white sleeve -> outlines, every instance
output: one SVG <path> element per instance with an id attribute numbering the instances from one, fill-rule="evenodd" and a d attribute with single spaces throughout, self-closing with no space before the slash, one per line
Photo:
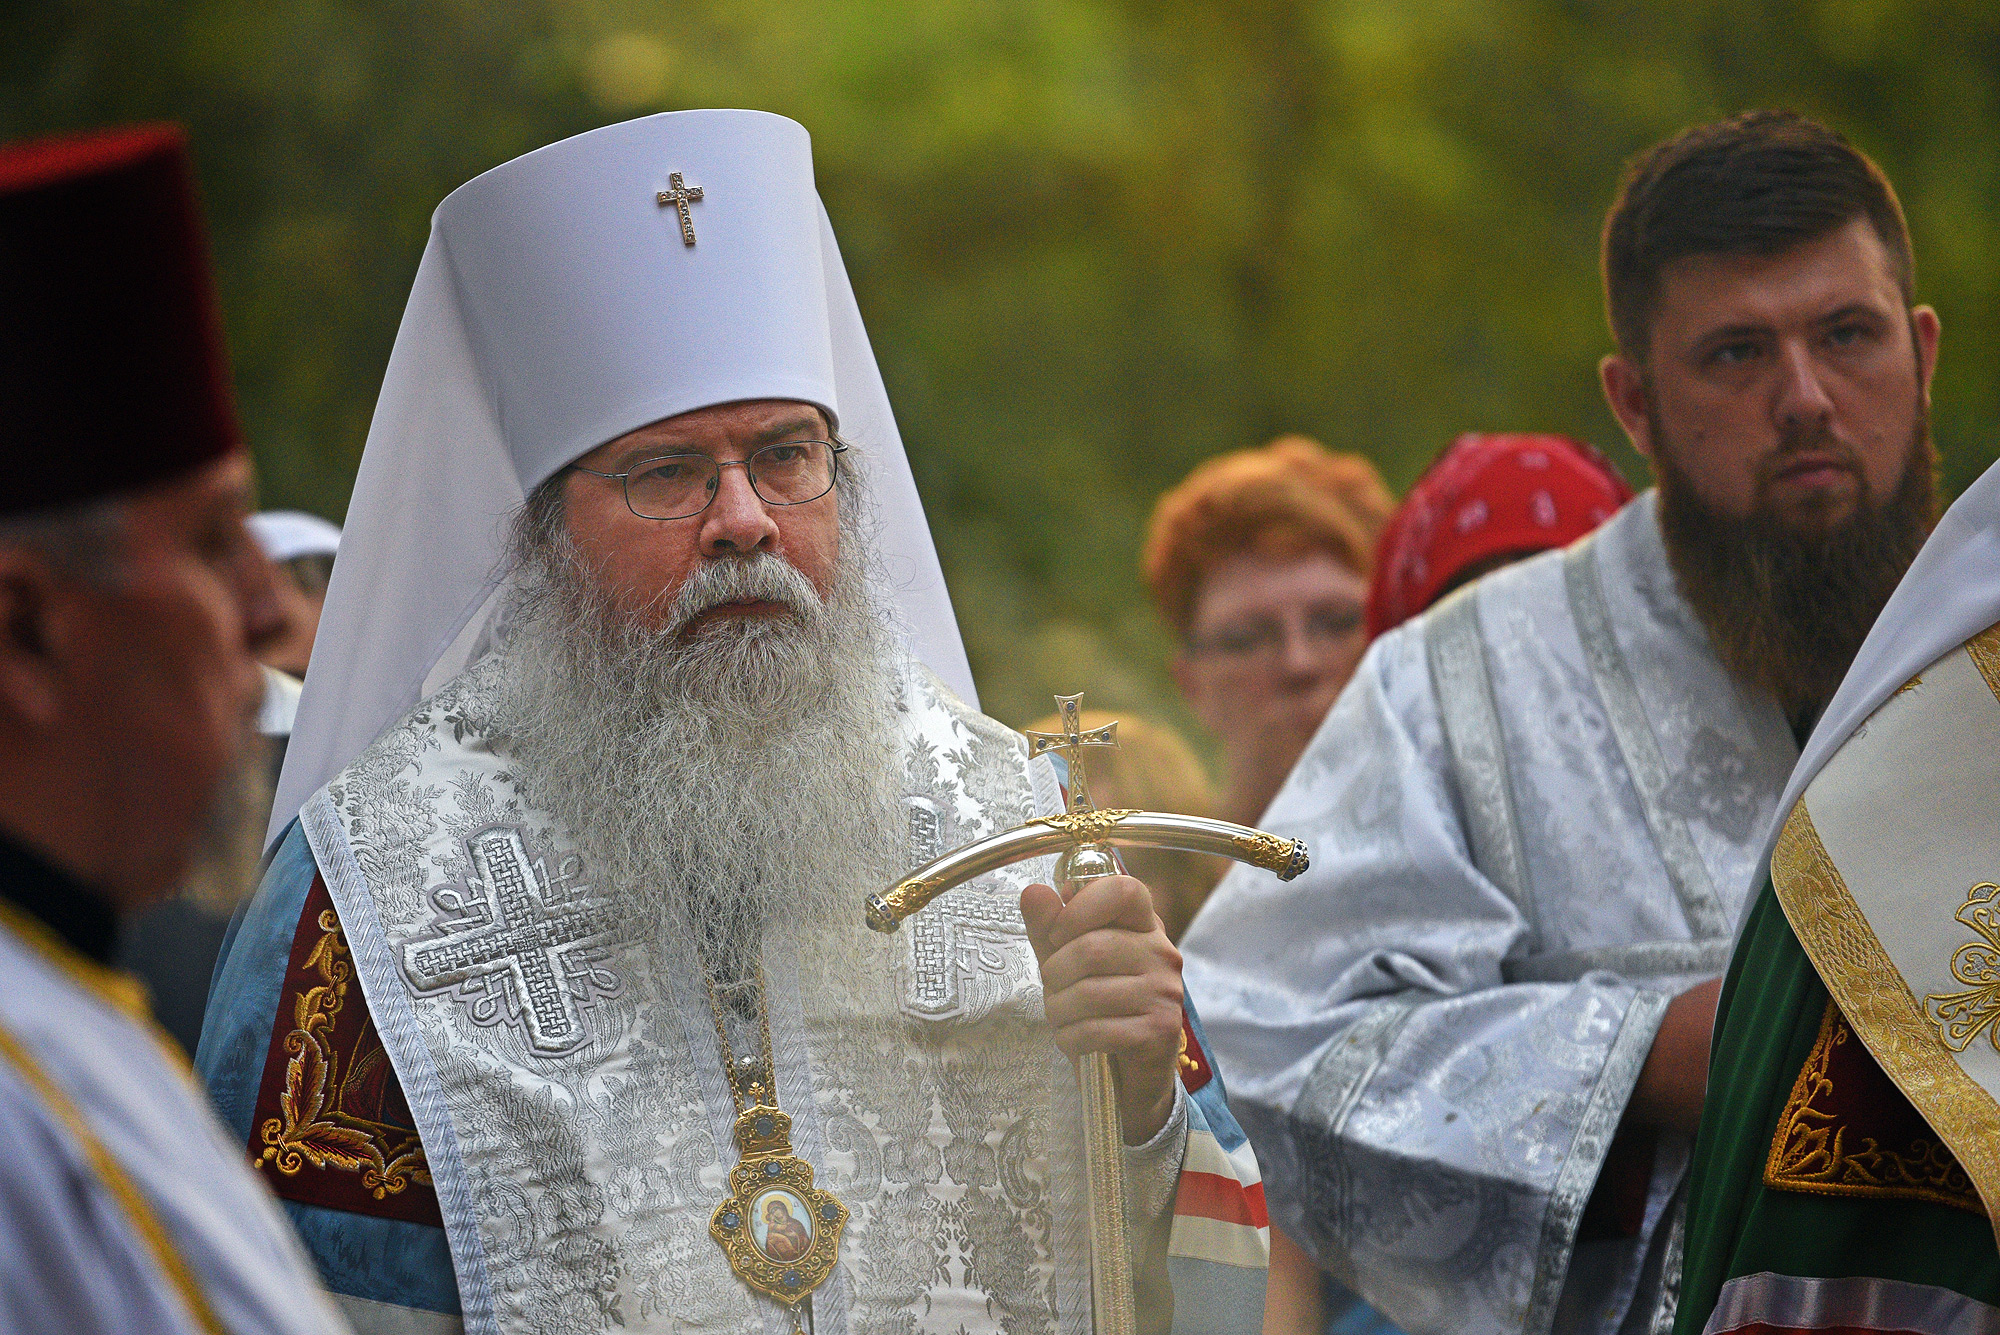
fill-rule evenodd
<path id="1" fill-rule="evenodd" d="M 74 1335 L 198 1335 L 122 1208 L 82 1157 L 82 1151 L 15 1069 L 0 1061 L 0 1233 L 0 1330 Z"/>
<path id="2" fill-rule="evenodd" d="M 1123 1173 L 1127 1237 L 1142 1335 L 1158 1335 L 1169 1328 L 1173 1309 L 1171 1283 L 1167 1269 L 1173 1205 L 1188 1141 L 1187 1096 L 1179 1079 L 1175 1078 L 1173 1110 L 1159 1131 L 1146 1144 L 1125 1147 Z"/>

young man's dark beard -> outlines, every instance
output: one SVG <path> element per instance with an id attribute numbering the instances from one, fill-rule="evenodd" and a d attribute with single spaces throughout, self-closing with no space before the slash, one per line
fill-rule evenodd
<path id="1" fill-rule="evenodd" d="M 1919 410 L 1898 487 L 1886 500 L 1875 499 L 1862 477 L 1853 514 L 1831 527 L 1805 531 L 1784 518 L 1761 497 L 1751 515 L 1740 519 L 1716 512 L 1701 499 L 1656 416 L 1652 420 L 1661 528 L 1679 589 L 1698 614 L 1723 665 L 1743 683 L 1774 695 L 1795 727 L 1810 721 L 1832 696 L 1884 604 L 1921 547 L 1937 517 L 1936 459 L 1925 414 Z M 1824 441 L 1796 442 L 1824 448 Z"/>

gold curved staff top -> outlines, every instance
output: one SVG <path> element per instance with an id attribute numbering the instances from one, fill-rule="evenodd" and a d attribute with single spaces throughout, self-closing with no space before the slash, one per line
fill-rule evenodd
<path id="1" fill-rule="evenodd" d="M 909 917 L 949 890 L 999 868 L 1049 853 L 1058 854 L 1053 876 L 1066 901 L 1082 882 L 1119 871 L 1111 846 L 1167 848 L 1222 856 L 1255 865 L 1289 881 L 1309 869 L 1306 844 L 1245 826 L 1209 818 L 1133 810 L 1100 810 L 1092 807 L 1080 747 L 1115 745 L 1115 722 L 1089 731 L 1080 728 L 1080 695 L 1056 696 L 1062 733 L 1027 733 L 1032 757 L 1054 751 L 1069 753 L 1068 811 L 1042 817 L 952 851 L 908 873 L 891 888 L 866 899 L 865 921 L 872 930 L 891 934 Z M 1088 1184 L 1094 1335 L 1136 1335 L 1137 1319 L 1123 1208 L 1122 1135 L 1109 1056 L 1099 1051 L 1078 1062 L 1078 1076 L 1086 1114 L 1085 1143 Z"/>
<path id="2" fill-rule="evenodd" d="M 1209 818 L 1139 810 L 1105 810 L 1043 817 L 964 846 L 909 872 L 886 892 L 867 896 L 864 921 L 877 932 L 894 933 L 903 921 L 947 891 L 994 870 L 1033 858 L 1098 843 L 1122 847 L 1166 848 L 1226 857 L 1273 872 L 1282 880 L 1291 880 L 1310 868 L 1309 853 L 1303 841 L 1284 838 L 1259 829 Z"/>

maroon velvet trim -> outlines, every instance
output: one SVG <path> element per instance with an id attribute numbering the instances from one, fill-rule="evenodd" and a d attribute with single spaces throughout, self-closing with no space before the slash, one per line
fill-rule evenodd
<path id="1" fill-rule="evenodd" d="M 316 874 L 302 909 L 284 979 L 251 1128 L 249 1156 L 280 1196 L 300 1203 L 442 1227 L 441 1214 L 413 1117 L 354 977 L 343 934 L 323 879 Z"/>
<path id="2" fill-rule="evenodd" d="M 30 189 L 73 178 L 87 177 L 124 167 L 163 152 L 179 152 L 185 145 L 185 136 L 178 126 L 167 124 L 146 124 L 83 132 L 0 146 L 0 194 Z"/>
<path id="3" fill-rule="evenodd" d="M 1984 1206 L 1961 1164 L 1850 1029 L 1836 1004 L 1828 1001 L 1816 1042 L 1794 1083 L 1775 1130 L 1762 1181 L 1771 1189 L 1813 1194 L 1926 1200 L 1985 1216 Z"/>

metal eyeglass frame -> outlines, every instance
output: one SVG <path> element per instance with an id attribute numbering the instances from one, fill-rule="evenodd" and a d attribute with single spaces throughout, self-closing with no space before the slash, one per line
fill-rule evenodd
<path id="1" fill-rule="evenodd" d="M 738 460 L 721 460 L 696 452 L 654 456 L 638 461 L 633 469 L 618 473 L 603 472 L 575 464 L 568 464 L 564 471 L 572 471 L 618 481 L 629 511 L 638 517 L 660 522 L 670 522 L 699 515 L 711 506 L 719 493 L 722 470 L 732 466 L 744 467 L 749 485 L 760 501 L 768 506 L 787 507 L 811 503 L 826 496 L 837 486 L 840 469 L 840 456 L 849 450 L 849 445 L 829 440 L 774 441 L 753 451 L 748 457 Z M 630 496 L 629 481 L 634 472 L 667 459 L 697 459 L 707 460 L 716 466 L 716 484 L 701 507 L 685 514 L 667 517 L 647 515 L 636 509 Z M 795 501 L 775 501 L 768 498 L 758 488 L 754 473 L 750 472 L 750 463 L 763 451 L 776 448 L 811 444 L 825 445 L 831 453 L 832 461 L 827 488 L 815 496 Z"/>

